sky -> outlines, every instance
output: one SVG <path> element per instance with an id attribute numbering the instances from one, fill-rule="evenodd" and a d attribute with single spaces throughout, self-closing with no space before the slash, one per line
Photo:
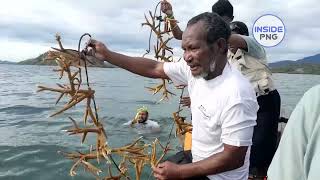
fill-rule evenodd
<path id="1" fill-rule="evenodd" d="M 149 28 L 140 26 L 144 21 L 144 14 L 147 14 L 149 10 L 153 11 L 156 5 L 160 1 L 146 0 L 73 0 L 1 0 L 0 13 L 0 60 L 19 61 L 35 57 L 57 46 L 54 35 L 58 32 L 62 37 L 62 41 L 65 47 L 69 48 L 76 49 L 79 37 L 84 33 L 89 33 L 96 39 L 105 43 L 109 49 L 129 55 L 138 56 L 142 55 L 148 47 L 148 38 Z M 286 29 L 286 33 L 284 39 L 279 45 L 270 48 L 266 48 L 268 61 L 273 62 L 283 60 L 295 60 L 320 53 L 320 46 L 318 43 L 320 40 L 320 24 L 318 18 L 320 18 L 320 10 L 318 6 L 317 0 L 270 0 L 266 1 L 256 0 L 230 0 L 234 7 L 234 12 L 235 20 L 245 22 L 249 28 L 250 35 L 252 35 L 251 29 L 256 19 L 265 14 L 272 14 L 281 18 L 284 23 Z M 187 21 L 194 16 L 203 12 L 211 11 L 211 6 L 218 0 L 168 0 L 172 4 L 175 18 L 179 21 L 180 29 L 185 29 Z M 173 40 L 171 44 L 174 48 L 175 56 L 182 56 L 182 52 L 180 45 L 181 41 Z"/>

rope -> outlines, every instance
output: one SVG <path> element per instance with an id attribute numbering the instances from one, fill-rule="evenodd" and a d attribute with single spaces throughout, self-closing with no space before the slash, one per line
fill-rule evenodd
<path id="1" fill-rule="evenodd" d="M 88 35 L 91 40 L 91 35 L 89 33 L 85 33 L 80 37 L 78 45 L 78 53 L 80 58 L 79 61 L 79 65 L 80 65 L 80 59 L 83 59 L 84 61 L 85 72 L 86 78 L 86 83 L 88 87 L 88 89 L 91 89 L 89 81 L 89 77 L 87 67 L 87 61 L 86 54 L 88 51 L 88 47 L 89 43 L 87 43 L 85 47 L 81 52 L 80 50 L 81 42 L 84 37 Z M 114 160 L 111 154 L 108 154 L 109 157 L 112 162 L 116 167 L 118 171 L 122 174 L 122 172 L 117 164 Z M 92 99 L 94 104 L 94 108 L 97 121 L 99 122 L 99 120 L 97 110 L 96 103 L 93 95 Z M 130 179 L 127 175 L 126 178 L 126 179 Z M 79 69 L 81 69 L 80 66 L 79 66 Z M 81 78 L 81 75 L 80 76 Z"/>

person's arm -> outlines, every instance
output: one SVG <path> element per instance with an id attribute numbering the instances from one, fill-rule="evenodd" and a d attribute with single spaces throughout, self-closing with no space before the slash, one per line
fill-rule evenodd
<path id="1" fill-rule="evenodd" d="M 285 179 L 304 179 L 304 163 L 304 159 L 307 145 L 307 141 L 305 131 L 305 121 L 310 119 L 306 119 L 306 114 L 304 111 L 304 106 L 301 100 L 297 105 L 292 113 L 281 138 L 281 141 L 275 154 L 270 165 L 267 173 L 268 175 L 268 179 L 274 180 Z"/>
<path id="2" fill-rule="evenodd" d="M 193 177 L 210 175 L 211 174 L 217 174 L 235 169 L 239 168 L 243 166 L 246 154 L 248 147 L 246 146 L 242 147 L 238 147 L 225 144 L 224 145 L 224 150 L 221 152 L 211 156 L 201 161 L 189 164 L 183 165 L 180 168 L 183 173 L 181 178 Z"/>
<path id="3" fill-rule="evenodd" d="M 175 20 L 171 20 L 170 22 L 169 20 L 171 28 L 174 38 L 178 40 L 182 40 L 182 36 L 183 32 L 178 25 L 177 21 Z M 166 14 L 169 18 L 174 19 L 172 8 L 172 5 L 168 2 L 165 0 L 161 2 L 161 11 Z"/>
<path id="4" fill-rule="evenodd" d="M 193 177 L 197 177 L 210 175 L 217 174 L 239 168 L 243 166 L 248 146 L 242 147 L 231 146 L 224 143 L 224 150 L 221 152 L 211 156 L 203 160 L 193 163 L 178 165 L 168 161 L 160 164 L 155 168 L 153 168 L 154 176 L 158 179 L 168 179 L 166 178 L 175 179 L 185 179 Z"/>
<path id="5" fill-rule="evenodd" d="M 271 163 L 268 170 L 268 179 L 272 180 L 287 179 L 319 179 L 320 176 L 319 169 L 319 156 L 317 156 L 320 152 L 320 119 L 319 121 L 320 113 L 320 84 L 307 91 L 300 100 L 291 114 L 282 136 L 280 143 Z M 316 162 L 318 163 L 311 163 Z"/>
<path id="6" fill-rule="evenodd" d="M 168 77 L 165 73 L 163 67 L 163 63 L 153 60 L 145 58 L 139 57 L 132 57 L 113 52 L 106 48 L 104 44 L 100 42 L 95 40 L 91 40 L 90 45 L 94 50 L 95 54 L 95 56 L 99 59 L 106 61 L 121 68 L 125 69 L 133 73 L 147 77 L 154 78 L 161 78 L 168 79 Z"/>
<path id="7" fill-rule="evenodd" d="M 226 109 L 221 116 L 222 120 L 222 124 L 221 126 L 222 130 L 221 139 L 224 145 L 224 150 L 207 158 L 197 162 L 189 164 L 182 165 L 178 165 L 168 162 L 160 164 L 157 168 L 153 168 L 155 177 L 159 179 L 171 178 L 175 179 L 202 176 L 212 175 L 236 169 L 243 166 L 248 148 L 252 142 L 253 129 L 256 124 L 256 115 L 258 107 L 256 100 L 251 100 L 249 99 L 242 102 L 235 103 L 226 108 Z"/>
<path id="8" fill-rule="evenodd" d="M 230 38 L 229 38 L 228 42 L 231 47 L 235 49 L 242 49 L 246 51 L 251 56 L 259 59 L 264 58 L 266 57 L 266 53 L 263 47 L 255 41 L 252 37 L 248 36 L 241 35 L 237 34 L 231 34 Z"/>
<path id="9" fill-rule="evenodd" d="M 182 36 L 183 32 L 180 28 L 176 20 L 170 20 L 172 21 L 168 21 L 170 22 L 170 26 L 172 31 L 172 33 L 175 39 L 180 40 L 182 40 Z"/>
<path id="10" fill-rule="evenodd" d="M 169 176 L 171 179 L 184 179 L 188 178 L 193 177 L 205 176 L 213 174 L 217 174 L 235 169 L 239 168 L 243 165 L 247 150 L 248 147 L 237 147 L 224 144 L 224 149 L 222 152 L 218 153 L 198 162 L 180 165 L 177 165 L 168 161 L 161 164 L 159 164 L 158 168 L 154 168 L 155 177 L 159 179 L 164 179 Z"/>

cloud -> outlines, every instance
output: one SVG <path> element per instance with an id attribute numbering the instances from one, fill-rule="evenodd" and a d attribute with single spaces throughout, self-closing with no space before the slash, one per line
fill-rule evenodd
<path id="1" fill-rule="evenodd" d="M 91 33 L 94 37 L 106 43 L 110 49 L 127 53 L 128 54 L 143 54 L 148 46 L 149 28 L 140 26 L 144 20 L 144 15 L 149 10 L 153 10 L 158 1 L 147 0 L 133 1 L 129 0 L 111 1 L 91 0 L 93 1 L 73 0 L 59 0 L 55 1 L 43 0 L 31 0 L 27 1 L 13 0 L 2 2 L 0 9 L 0 59 L 7 60 L 18 61 L 37 56 L 44 51 L 48 50 L 52 46 L 57 46 L 54 37 L 56 32 L 61 33 L 65 47 L 76 49 L 78 39 L 83 33 L 87 32 Z M 315 18 L 320 17 L 320 11 L 317 5 L 317 0 L 311 0 L 307 1 L 299 0 L 286 1 L 272 0 L 268 1 L 244 0 L 240 1 L 230 0 L 234 7 L 234 12 L 235 20 L 239 20 L 245 22 L 250 29 L 257 18 L 264 14 L 274 14 L 282 18 L 287 30 L 284 41 L 278 46 L 271 48 L 266 48 L 270 62 L 274 61 L 290 59 L 294 60 L 320 52 L 320 48 L 316 44 L 320 39 L 320 25 Z M 175 16 L 180 22 L 181 29 L 185 28 L 188 19 L 202 12 L 211 11 L 211 7 L 214 2 L 210 0 L 203 0 L 200 2 L 192 0 L 176 0 L 171 1 L 174 9 Z M 172 43 L 178 56 L 182 55 L 179 40 Z"/>
<path id="2" fill-rule="evenodd" d="M 31 42 L 23 42 L 19 40 L 9 39 L 11 40 L 6 40 L 0 39 L 1 58 L 0 59 L 2 60 L 6 60 L 17 61 L 24 60 L 29 58 L 33 58 L 45 52 L 50 49 L 51 44 L 45 43 L 41 43 L 35 44 Z"/>

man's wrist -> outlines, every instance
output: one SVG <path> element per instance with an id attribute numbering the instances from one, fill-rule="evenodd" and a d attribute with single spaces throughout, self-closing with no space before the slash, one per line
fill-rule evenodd
<path id="1" fill-rule="evenodd" d="M 174 19 L 173 13 L 172 15 L 167 15 L 167 18 L 172 19 Z"/>
<path id="2" fill-rule="evenodd" d="M 179 179 L 185 179 L 189 178 L 193 176 L 192 173 L 193 172 L 189 170 L 192 169 L 192 165 L 194 164 L 190 163 L 188 164 L 179 165 L 177 169 L 179 172 Z"/>
<path id="3" fill-rule="evenodd" d="M 110 51 L 108 50 L 107 50 L 102 53 L 103 59 L 103 61 L 106 61 L 107 60 L 109 55 L 110 55 Z"/>
<path id="4" fill-rule="evenodd" d="M 166 13 L 167 17 L 171 19 L 174 19 L 173 12 L 172 10 L 168 10 Z"/>
<path id="5" fill-rule="evenodd" d="M 184 179 L 187 177 L 184 177 L 183 171 L 183 167 L 182 166 L 184 165 L 178 165 L 177 172 L 178 170 L 178 179 Z"/>

